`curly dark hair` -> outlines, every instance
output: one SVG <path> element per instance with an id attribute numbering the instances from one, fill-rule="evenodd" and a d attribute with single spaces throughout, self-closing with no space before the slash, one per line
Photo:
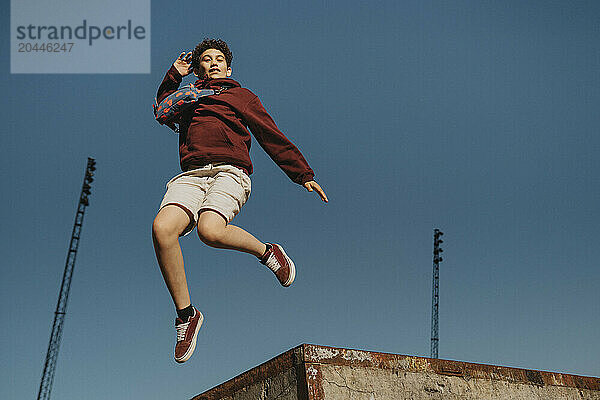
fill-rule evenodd
<path id="1" fill-rule="evenodd" d="M 216 49 L 220 51 L 225 55 L 225 59 L 228 67 L 231 67 L 231 63 L 233 58 L 233 55 L 228 46 L 226 42 L 220 39 L 212 39 L 206 38 L 196 46 L 192 53 L 192 66 L 195 70 L 200 67 L 200 57 L 202 53 L 208 49 Z"/>

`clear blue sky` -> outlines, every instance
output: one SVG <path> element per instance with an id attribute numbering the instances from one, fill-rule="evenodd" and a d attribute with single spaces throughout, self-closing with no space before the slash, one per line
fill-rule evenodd
<path id="1" fill-rule="evenodd" d="M 36 398 L 86 159 L 95 156 L 98 168 L 84 224 L 52 394 L 55 399 L 189 398 L 303 342 L 422 356 L 429 356 L 431 308 L 432 236 L 435 227 L 445 231 L 440 290 L 440 358 L 600 376 L 600 271 L 598 264 L 600 113 L 599 3 L 591 1 L 412 1 L 348 1 L 152 2 L 151 75 L 9 75 L 9 57 L 0 64 L 0 114 L 4 127 L 1 138 L 0 177 L 3 189 L 0 297 L 0 399 Z M 174 309 L 156 263 L 149 231 L 167 180 L 178 172 L 177 137 L 154 121 L 150 107 L 165 71 L 182 50 L 191 49 L 206 36 L 226 39 L 234 53 L 233 77 L 258 95 L 283 132 L 301 149 L 331 201 L 326 205 L 287 178 L 254 141 L 252 155 L 255 166 L 252 195 L 235 222 L 263 240 L 281 242 L 299 267 L 297 282 L 286 290 L 252 256 L 205 247 L 193 233 L 182 241 L 192 299 L 206 317 L 193 358 L 181 366 L 172 361 Z M 8 54 L 9 3 L 4 0 L 2 53 Z"/>

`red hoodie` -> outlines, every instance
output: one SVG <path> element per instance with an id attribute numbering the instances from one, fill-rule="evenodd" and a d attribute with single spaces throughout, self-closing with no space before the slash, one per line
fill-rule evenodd
<path id="1" fill-rule="evenodd" d="M 253 169 L 249 153 L 252 140 L 247 128 L 248 126 L 260 145 L 273 160 L 287 175 L 292 181 L 301 185 L 313 179 L 315 174 L 296 146 L 280 131 L 255 94 L 230 78 L 206 78 L 193 83 L 197 88 L 218 89 L 224 84 L 234 86 L 216 95 L 204 97 L 196 107 L 182 116 L 180 127 L 179 142 L 180 165 L 184 172 L 211 163 L 225 162 L 241 168 L 250 175 Z M 182 81 L 182 77 L 175 67 L 171 66 L 159 87 L 157 95 L 158 103 L 178 89 Z"/>

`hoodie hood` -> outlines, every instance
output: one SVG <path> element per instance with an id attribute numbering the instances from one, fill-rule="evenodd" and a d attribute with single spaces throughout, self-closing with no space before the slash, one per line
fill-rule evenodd
<path id="1" fill-rule="evenodd" d="M 232 87 L 241 87 L 241 85 L 236 81 L 230 78 L 218 78 L 214 79 L 209 77 L 205 77 L 197 80 L 193 85 L 199 89 L 216 89 L 220 87 L 225 84 Z"/>

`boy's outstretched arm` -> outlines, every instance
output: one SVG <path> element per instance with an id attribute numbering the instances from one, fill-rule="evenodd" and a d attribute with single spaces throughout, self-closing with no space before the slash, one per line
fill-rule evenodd
<path id="1" fill-rule="evenodd" d="M 278 128 L 257 97 L 255 97 L 244 109 L 243 114 L 248 126 L 256 138 L 260 145 L 273 160 L 288 176 L 292 181 L 306 188 L 309 192 L 316 191 L 324 202 L 328 202 L 328 199 L 323 189 L 314 180 L 314 173 L 299 150 Z"/>
<path id="2" fill-rule="evenodd" d="M 313 180 L 307 182 L 303 185 L 310 193 L 314 190 L 316 191 L 324 202 L 328 202 L 328 199 L 324 191 L 320 186 L 318 183 Z"/>

